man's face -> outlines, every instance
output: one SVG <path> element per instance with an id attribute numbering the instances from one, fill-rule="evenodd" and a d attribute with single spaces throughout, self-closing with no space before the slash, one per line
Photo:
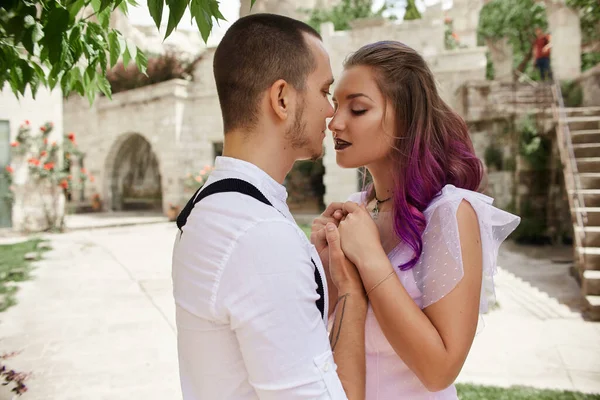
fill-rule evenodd
<path id="1" fill-rule="evenodd" d="M 300 92 L 292 126 L 285 133 L 293 148 L 297 150 L 298 159 L 311 159 L 315 160 L 321 157 L 323 153 L 323 141 L 325 137 L 326 119 L 333 116 L 334 110 L 328 96 L 330 86 L 333 82 L 333 76 L 328 55 L 321 41 L 317 38 L 306 34 L 305 39 L 312 54 L 317 68 L 308 76 L 305 84 L 304 91 Z"/>

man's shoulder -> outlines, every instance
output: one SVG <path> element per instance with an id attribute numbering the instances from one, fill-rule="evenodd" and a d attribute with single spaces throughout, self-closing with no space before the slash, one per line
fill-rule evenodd
<path id="1" fill-rule="evenodd" d="M 299 247 L 304 248 L 308 242 L 306 237 L 299 227 L 289 220 L 283 217 L 279 218 L 262 218 L 256 219 L 251 223 L 246 225 L 239 233 L 237 244 L 239 247 L 250 248 L 257 250 L 277 246 L 289 248 L 292 247 Z"/>

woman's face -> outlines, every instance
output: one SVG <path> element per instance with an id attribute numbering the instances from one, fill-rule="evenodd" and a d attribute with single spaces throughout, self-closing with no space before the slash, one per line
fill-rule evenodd
<path id="1" fill-rule="evenodd" d="M 371 67 L 363 66 L 354 66 L 344 70 L 334 91 L 333 100 L 335 111 L 334 117 L 328 125 L 333 134 L 337 164 L 344 168 L 354 168 L 378 164 L 382 161 L 387 160 L 394 142 L 394 112 L 391 101 L 386 101 L 376 83 Z"/>

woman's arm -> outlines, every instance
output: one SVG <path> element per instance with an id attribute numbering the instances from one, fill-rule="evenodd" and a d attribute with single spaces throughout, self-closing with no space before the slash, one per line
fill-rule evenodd
<path id="1" fill-rule="evenodd" d="M 417 306 L 394 274 L 369 293 L 369 298 L 376 317 L 386 338 L 399 356 L 430 391 L 439 391 L 451 385 L 459 373 L 470 349 L 477 327 L 482 276 L 482 259 L 481 242 L 477 215 L 469 203 L 464 200 L 458 208 L 457 218 L 464 275 L 462 279 L 451 292 L 435 303 L 422 310 Z M 376 254 L 369 257 L 356 254 L 358 268 L 367 291 L 376 285 L 392 271 L 393 267 L 382 249 L 373 252 L 371 248 L 370 254 Z M 346 222 L 342 222 L 341 228 L 343 233 Z M 346 244 L 346 235 L 341 243 Z"/>

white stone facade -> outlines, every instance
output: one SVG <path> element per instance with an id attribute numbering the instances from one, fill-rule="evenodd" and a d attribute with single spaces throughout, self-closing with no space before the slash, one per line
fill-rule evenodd
<path id="1" fill-rule="evenodd" d="M 142 135 L 150 144 L 158 159 L 161 178 L 163 210 L 167 211 L 170 204 L 182 206 L 189 195 L 183 188 L 183 179 L 187 173 L 200 170 L 204 165 L 214 163 L 213 143 L 222 142 L 222 120 L 212 70 L 213 49 L 208 48 L 196 68 L 193 81 L 172 81 L 113 95 L 113 101 L 100 97 L 91 109 L 86 100 L 73 97 L 65 103 L 65 129 L 78 133 L 78 144 L 86 154 L 85 165 L 96 178 L 96 186 L 85 189 L 90 193 L 98 192 L 107 205 L 111 204 L 112 191 L 111 186 L 116 153 L 128 136 L 134 133 Z M 422 20 L 394 23 L 387 21 L 358 21 L 350 31 L 334 32 L 331 24 L 325 24 L 322 29 L 323 41 L 331 57 L 331 63 L 335 76 L 340 76 L 344 59 L 353 51 L 365 44 L 382 40 L 397 40 L 405 43 L 423 54 L 436 76 L 443 98 L 453 107 L 460 107 L 460 97 L 457 89 L 468 80 L 485 80 L 485 48 L 472 48 L 447 51 L 444 47 L 444 17 L 440 7 L 429 8 Z M 326 188 L 324 202 L 345 200 L 349 194 L 358 189 L 357 170 L 342 170 L 336 165 L 331 134 L 325 141 L 327 151 L 324 160 L 326 171 L 324 182 Z"/>

